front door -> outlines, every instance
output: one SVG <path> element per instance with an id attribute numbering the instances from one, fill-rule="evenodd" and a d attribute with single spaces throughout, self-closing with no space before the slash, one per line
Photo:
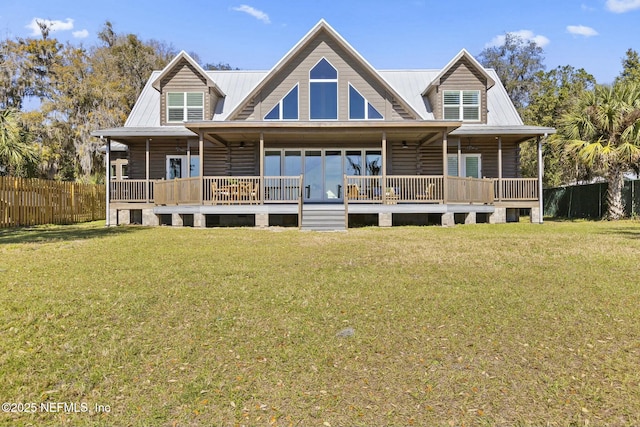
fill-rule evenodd
<path id="1" fill-rule="evenodd" d="M 322 151 L 318 150 L 306 150 L 304 157 L 304 189 L 303 193 L 304 201 L 309 202 L 319 202 L 323 201 L 323 164 Z"/>
<path id="2" fill-rule="evenodd" d="M 304 189 L 303 194 L 305 202 L 340 202 L 343 198 L 343 154 L 342 150 L 305 150 L 304 157 Z"/>

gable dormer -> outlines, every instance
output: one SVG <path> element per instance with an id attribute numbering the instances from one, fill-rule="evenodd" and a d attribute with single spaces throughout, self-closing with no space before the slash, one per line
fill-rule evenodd
<path id="1" fill-rule="evenodd" d="M 376 70 L 325 21 L 322 20 L 294 46 L 267 74 L 263 79 L 228 116 L 229 120 L 265 121 L 275 120 L 324 121 L 383 120 L 415 120 L 421 117 Z"/>
<path id="2" fill-rule="evenodd" d="M 487 92 L 495 83 L 480 63 L 463 48 L 441 71 L 431 82 L 422 93 L 428 100 L 433 110 L 434 118 L 444 120 L 460 120 L 466 123 L 475 124 L 487 124 Z"/>
<path id="3" fill-rule="evenodd" d="M 153 87 L 160 92 L 160 125 L 181 125 L 186 121 L 196 121 L 211 120 L 214 109 L 219 99 L 226 96 L 217 85 L 209 76 L 186 52 L 182 51 L 167 65 L 153 83 Z"/>

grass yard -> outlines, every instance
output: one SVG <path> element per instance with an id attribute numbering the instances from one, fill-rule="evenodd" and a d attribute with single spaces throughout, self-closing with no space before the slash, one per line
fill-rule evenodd
<path id="1" fill-rule="evenodd" d="M 276 425 L 280 426 L 415 425 L 640 425 L 640 222 L 549 222 L 543 225 L 520 224 L 352 229 L 347 233 L 318 233 L 246 229 L 104 228 L 103 223 L 0 231 L 0 398 L 17 411 L 0 413 L 2 425 Z M 353 328 L 353 336 L 336 336 L 347 328 Z"/>

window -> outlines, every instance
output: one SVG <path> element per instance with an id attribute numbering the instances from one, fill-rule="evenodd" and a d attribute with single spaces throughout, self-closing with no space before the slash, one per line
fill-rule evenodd
<path id="1" fill-rule="evenodd" d="M 199 155 L 190 155 L 190 161 L 189 170 L 187 170 L 187 155 L 166 155 L 166 179 L 194 177 L 199 176 Z"/>
<path id="2" fill-rule="evenodd" d="M 338 116 L 338 76 L 337 71 L 324 57 L 310 70 L 310 120 L 337 120 Z"/>
<path id="3" fill-rule="evenodd" d="M 382 160 L 381 151 L 365 151 L 366 173 L 367 176 L 374 176 L 381 175 L 382 169 Z"/>
<path id="4" fill-rule="evenodd" d="M 349 83 L 349 120 L 378 120 L 383 119 L 383 116 Z"/>
<path id="5" fill-rule="evenodd" d="M 448 176 L 457 176 L 477 178 L 481 178 L 481 154 L 461 154 L 462 162 L 461 169 L 459 175 L 458 166 L 458 158 L 457 154 L 448 154 Z"/>
<path id="6" fill-rule="evenodd" d="M 446 120 L 480 121 L 480 91 L 476 90 L 452 91 L 446 89 L 443 93 L 444 118 Z"/>
<path id="7" fill-rule="evenodd" d="M 167 122 L 172 122 L 195 121 L 204 119 L 204 93 L 200 92 L 171 92 L 167 94 Z"/>
<path id="8" fill-rule="evenodd" d="M 281 99 L 265 117 L 264 120 L 298 120 L 298 84 L 296 84 L 285 97 Z"/>

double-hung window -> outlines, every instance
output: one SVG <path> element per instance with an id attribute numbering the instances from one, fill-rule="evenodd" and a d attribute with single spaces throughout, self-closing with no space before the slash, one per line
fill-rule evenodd
<path id="1" fill-rule="evenodd" d="M 167 95 L 167 122 L 173 123 L 187 121 L 193 121 L 204 120 L 204 92 L 169 92 Z"/>
<path id="2" fill-rule="evenodd" d="M 310 78 L 309 82 L 310 86 L 310 120 L 337 120 L 338 116 L 338 71 L 323 57 L 310 71 Z"/>
<path id="3" fill-rule="evenodd" d="M 445 120 L 480 121 L 480 90 L 445 90 L 443 93 L 443 104 L 444 112 L 443 116 Z"/>

